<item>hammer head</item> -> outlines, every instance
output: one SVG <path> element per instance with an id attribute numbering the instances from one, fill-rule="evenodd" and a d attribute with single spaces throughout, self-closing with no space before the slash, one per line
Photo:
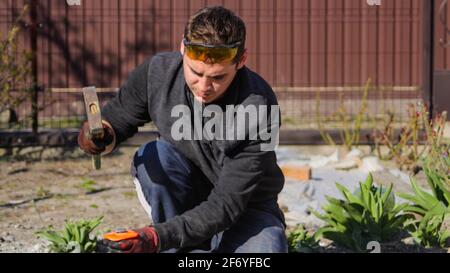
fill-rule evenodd
<path id="1" fill-rule="evenodd" d="M 95 87 L 87 87 L 83 88 L 83 92 L 86 112 L 88 120 L 90 138 L 102 138 L 104 134 L 101 115 L 100 107 L 98 98 Z"/>

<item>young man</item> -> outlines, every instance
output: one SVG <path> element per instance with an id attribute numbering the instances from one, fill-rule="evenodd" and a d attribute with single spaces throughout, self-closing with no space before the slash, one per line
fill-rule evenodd
<path id="1" fill-rule="evenodd" d="M 284 177 L 277 163 L 273 145 L 274 137 L 267 138 L 267 131 L 278 132 L 279 122 L 279 112 L 277 100 L 270 86 L 259 76 L 246 67 L 247 51 L 245 47 L 246 30 L 243 21 L 230 11 L 222 7 L 203 8 L 190 18 L 187 24 L 179 52 L 157 54 L 132 72 L 127 82 L 118 93 L 103 109 L 104 138 L 91 140 L 87 134 L 88 124 L 84 124 L 78 139 L 80 147 L 89 154 L 108 153 L 120 143 L 137 132 L 137 128 L 152 120 L 160 133 L 160 140 L 142 145 L 133 158 L 132 171 L 139 199 L 152 220 L 151 226 L 119 233 L 106 234 L 99 246 L 100 251 L 113 252 L 287 252 L 284 217 L 277 203 L 277 197 L 284 184 Z M 243 116 L 249 118 L 249 122 L 236 120 Z M 207 124 L 211 133 L 205 135 Z M 258 137 L 250 132 L 257 129 Z M 258 112 L 244 111 L 257 108 Z M 239 125 L 248 124 L 247 129 Z M 255 120 L 255 113 L 260 113 Z"/>

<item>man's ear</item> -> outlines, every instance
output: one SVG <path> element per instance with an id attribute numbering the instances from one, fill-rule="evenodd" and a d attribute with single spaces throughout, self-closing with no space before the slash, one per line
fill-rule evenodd
<path id="1" fill-rule="evenodd" d="M 248 57 L 248 53 L 247 48 L 245 48 L 243 53 L 240 59 L 238 65 L 237 63 L 237 68 L 238 70 L 242 68 L 246 63 L 247 57 Z"/>
<path id="2" fill-rule="evenodd" d="M 183 39 L 180 44 L 180 51 L 181 55 L 184 55 L 184 46 Z"/>

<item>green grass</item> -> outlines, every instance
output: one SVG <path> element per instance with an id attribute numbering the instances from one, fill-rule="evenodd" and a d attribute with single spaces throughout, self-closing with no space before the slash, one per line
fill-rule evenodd
<path id="1" fill-rule="evenodd" d="M 83 178 L 81 183 L 76 186 L 83 189 L 88 193 L 93 192 L 97 190 L 97 188 L 93 186 L 97 185 L 97 184 L 94 180 L 86 178 Z"/>

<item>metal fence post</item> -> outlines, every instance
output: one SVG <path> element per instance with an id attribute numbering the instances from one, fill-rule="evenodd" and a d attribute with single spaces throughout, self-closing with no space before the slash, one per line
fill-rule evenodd
<path id="1" fill-rule="evenodd" d="M 433 84 L 434 62 L 434 14 L 435 0 L 426 0 L 422 2 L 424 6 L 423 15 L 423 24 L 424 28 L 423 39 L 424 46 L 423 65 L 423 96 L 424 101 L 428 104 L 429 108 L 430 118 L 432 117 L 434 109 L 433 100 Z"/>

